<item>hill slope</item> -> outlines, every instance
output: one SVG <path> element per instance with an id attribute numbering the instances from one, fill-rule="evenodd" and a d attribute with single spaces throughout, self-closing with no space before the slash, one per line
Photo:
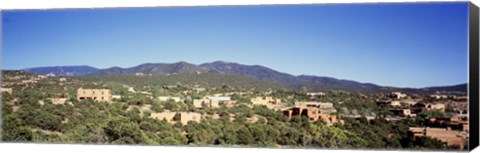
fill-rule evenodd
<path id="1" fill-rule="evenodd" d="M 251 79 L 257 79 L 263 82 L 280 87 L 298 91 L 305 90 L 311 92 L 323 92 L 331 90 L 342 90 L 351 92 L 370 93 L 385 93 L 395 91 L 401 91 L 406 93 L 429 94 L 439 91 L 462 93 L 466 93 L 466 84 L 444 87 L 437 87 L 414 89 L 416 88 L 406 88 L 386 87 L 369 83 L 364 83 L 348 80 L 342 80 L 329 77 L 305 75 L 295 76 L 290 74 L 279 72 L 264 66 L 256 65 L 246 65 L 229 62 L 218 61 L 197 65 L 185 62 L 169 63 L 147 63 L 128 68 L 115 67 L 97 70 L 93 68 L 88 71 L 77 71 L 82 69 L 59 67 L 28 69 L 30 73 L 53 73 L 59 75 L 66 74 L 70 76 L 82 76 L 80 75 L 96 76 L 129 75 L 139 73 L 156 75 L 175 74 L 194 74 L 199 72 L 211 74 L 219 74 L 226 75 L 226 77 L 241 76 Z M 192 80 L 182 80 L 182 78 L 169 78 L 172 79 L 177 79 L 177 82 L 189 82 Z M 205 75 L 201 77 L 207 77 L 218 78 L 218 75 Z M 195 80 L 199 80 L 206 79 L 209 83 L 211 78 L 203 78 L 201 79 L 189 78 Z"/>
<path id="2" fill-rule="evenodd" d="M 219 88 L 226 85 L 235 89 L 261 89 L 259 90 L 268 89 L 279 89 L 280 87 L 275 84 L 249 77 L 238 75 L 223 74 L 209 73 L 177 73 L 179 74 L 163 75 L 144 76 L 126 75 L 96 75 L 82 76 L 77 78 L 84 80 L 89 81 L 115 82 L 127 84 L 131 86 L 141 87 L 145 86 L 154 85 L 160 86 L 167 85 L 179 85 L 193 86 L 198 85 L 202 87 L 213 88 Z"/>

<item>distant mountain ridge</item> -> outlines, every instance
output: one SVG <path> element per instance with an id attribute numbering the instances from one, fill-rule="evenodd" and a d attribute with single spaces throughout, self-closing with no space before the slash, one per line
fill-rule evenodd
<path id="1" fill-rule="evenodd" d="M 236 75 L 251 77 L 263 81 L 276 84 L 287 88 L 299 91 L 301 90 L 325 92 L 331 90 L 342 90 L 351 92 L 370 93 L 382 93 L 394 91 L 401 91 L 407 93 L 432 93 L 436 91 L 444 91 L 462 93 L 466 93 L 467 85 L 463 84 L 452 86 L 440 87 L 422 88 L 418 89 L 412 88 L 406 88 L 386 87 L 370 83 L 364 83 L 348 80 L 342 80 L 330 77 L 303 75 L 295 76 L 287 73 L 279 72 L 264 66 L 256 65 L 246 65 L 230 62 L 218 61 L 197 65 L 181 61 L 183 62 L 171 63 L 147 63 L 128 68 L 113 67 L 105 69 L 97 69 L 89 66 L 77 67 L 43 67 L 39 68 L 25 69 L 28 72 L 37 74 L 53 73 L 57 75 L 78 76 L 82 76 L 86 75 L 93 76 L 116 75 L 130 75 L 138 73 L 157 75 L 185 73 L 214 73 Z"/>
<path id="2" fill-rule="evenodd" d="M 177 63 L 168 64 L 160 63 L 147 63 L 132 67 L 128 68 L 123 68 L 115 67 L 104 69 L 99 70 L 90 74 L 91 75 L 105 75 L 126 74 L 131 74 L 140 73 L 157 75 L 162 74 L 184 73 L 203 72 L 205 71 L 200 67 L 196 65 L 185 62 L 179 62 Z"/>
<path id="3" fill-rule="evenodd" d="M 54 74 L 60 76 L 80 76 L 85 75 L 98 71 L 98 69 L 94 67 L 82 65 L 83 66 L 60 66 L 44 67 L 40 67 L 21 69 L 29 73 L 36 74 Z"/>

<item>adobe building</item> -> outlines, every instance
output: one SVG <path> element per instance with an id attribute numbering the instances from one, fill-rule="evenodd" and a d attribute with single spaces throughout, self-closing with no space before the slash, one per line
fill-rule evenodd
<path id="1" fill-rule="evenodd" d="M 322 113 L 331 114 L 335 113 L 338 111 L 334 108 L 333 103 L 323 102 L 295 102 L 295 106 L 302 107 L 311 107 L 318 108 Z"/>
<path id="2" fill-rule="evenodd" d="M 400 99 L 408 97 L 407 96 L 407 95 L 400 92 L 391 92 L 389 95 L 390 98 Z"/>
<path id="3" fill-rule="evenodd" d="M 12 90 L 13 92 L 12 88 L 7 88 L 1 87 L 0 89 L 1 93 L 5 92 L 11 94 L 12 94 Z"/>
<path id="4" fill-rule="evenodd" d="M 112 99 L 112 95 L 110 90 L 108 89 L 86 89 L 80 88 L 78 89 L 77 90 L 77 99 L 80 100 L 90 99 L 94 100 L 103 101 L 111 101 Z"/>
<path id="5" fill-rule="evenodd" d="M 192 112 L 183 112 L 181 113 L 180 114 L 180 122 L 184 125 L 185 125 L 190 121 L 200 122 L 200 120 L 202 116 L 201 114 Z"/>
<path id="6" fill-rule="evenodd" d="M 445 112 L 445 104 L 441 103 L 435 103 L 437 104 L 429 103 L 424 103 L 418 102 L 420 103 L 417 103 L 410 108 L 412 113 L 419 113 L 423 111 L 430 111 L 428 110 L 436 111 Z"/>
<path id="7" fill-rule="evenodd" d="M 437 117 L 430 117 L 429 120 L 431 123 L 446 124 L 459 124 L 460 120 L 460 118 L 453 116 L 455 117 L 447 118 L 441 117 L 443 118 Z"/>
<path id="8" fill-rule="evenodd" d="M 167 120 L 168 123 L 173 124 L 179 122 L 183 124 L 184 125 L 188 124 L 189 120 L 190 121 L 200 122 L 200 120 L 202 116 L 201 114 L 192 112 L 178 112 L 180 113 L 174 112 L 163 112 L 161 113 L 152 113 L 150 114 L 150 118 L 156 119 L 159 120 Z M 175 117 L 178 113 L 179 117 L 180 118 L 175 118 Z"/>
<path id="9" fill-rule="evenodd" d="M 227 105 L 228 106 L 233 106 L 236 102 L 236 101 L 229 99 L 231 98 L 226 96 L 222 97 L 216 96 L 215 97 L 211 96 L 206 96 L 201 99 L 197 99 L 193 101 L 193 103 L 194 107 L 198 108 L 205 107 L 214 108 L 218 108 L 220 103 L 223 103 Z"/>
<path id="10" fill-rule="evenodd" d="M 221 105 L 223 103 L 225 106 L 231 108 L 229 107 L 234 107 L 236 105 L 236 101 L 232 100 L 228 101 L 224 101 L 220 103 Z"/>
<path id="11" fill-rule="evenodd" d="M 150 118 L 156 119 L 159 120 L 163 120 L 163 119 L 167 120 L 168 123 L 172 123 L 173 125 L 174 121 L 173 119 L 176 114 L 176 112 L 163 112 L 161 113 L 152 113 L 150 114 Z"/>
<path id="12" fill-rule="evenodd" d="M 67 100 L 67 98 L 53 97 L 55 98 L 49 98 L 53 104 L 64 104 Z"/>
<path id="13" fill-rule="evenodd" d="M 333 107 L 333 104 L 332 103 L 320 102 L 295 102 L 295 106 L 308 107 L 326 108 Z"/>
<path id="14" fill-rule="evenodd" d="M 452 96 L 451 99 L 455 101 L 462 101 L 467 102 L 468 100 L 468 96 Z"/>
<path id="15" fill-rule="evenodd" d="M 331 124 L 339 122 L 339 121 L 335 115 L 332 115 L 321 113 L 319 114 L 318 115 L 318 119 L 324 121 L 329 125 L 331 125 Z M 342 122 L 341 122 L 342 124 L 344 123 Z"/>
<path id="16" fill-rule="evenodd" d="M 465 140 L 467 140 L 467 133 L 465 132 L 454 130 L 449 129 L 451 128 L 444 128 L 414 127 L 410 127 L 409 130 L 409 134 L 412 140 L 414 140 L 417 138 L 421 137 L 426 136 L 437 139 L 446 144 L 447 146 L 452 147 L 457 147 L 463 150 L 465 145 Z"/>
<path id="17" fill-rule="evenodd" d="M 272 97 L 262 96 L 260 97 L 252 98 L 251 101 L 253 105 L 276 105 L 281 103 L 281 99 L 274 98 Z"/>
<path id="18" fill-rule="evenodd" d="M 419 137 L 425 136 L 425 132 L 426 128 L 416 127 L 409 127 L 409 135 L 410 135 L 412 140 L 414 140 Z"/>
<path id="19" fill-rule="evenodd" d="M 391 101 L 390 105 L 393 106 L 401 106 L 401 105 L 400 101 Z"/>
<path id="20" fill-rule="evenodd" d="M 469 123 L 468 118 L 464 118 L 459 116 L 452 116 L 454 117 L 446 118 L 431 117 L 430 116 L 429 121 L 430 126 L 441 127 L 448 127 L 456 129 L 460 129 L 464 131 L 468 131 L 469 129 L 468 127 Z"/>
<path id="21" fill-rule="evenodd" d="M 399 102 L 402 104 L 404 104 L 408 106 L 412 106 L 416 104 L 417 103 L 419 103 L 417 101 L 409 100 L 403 100 Z"/>
<path id="22" fill-rule="evenodd" d="M 293 107 L 289 109 L 283 111 L 283 114 L 287 116 L 289 119 L 293 116 L 303 116 L 307 117 L 310 121 L 314 122 L 318 120 L 321 120 L 325 122 L 329 125 L 334 124 L 332 123 L 337 123 L 338 121 L 335 115 L 326 114 L 321 112 L 320 112 L 318 108 L 310 107 Z"/>
<path id="23" fill-rule="evenodd" d="M 179 97 L 164 96 L 161 96 L 157 98 L 161 101 L 165 101 L 172 100 L 175 102 L 179 102 L 183 100 Z"/>
<path id="24" fill-rule="evenodd" d="M 416 114 L 427 110 L 426 105 L 427 104 L 423 103 L 419 102 L 420 103 L 417 103 L 413 105 L 410 107 L 411 113 Z"/>
<path id="25" fill-rule="evenodd" d="M 428 111 L 429 110 L 436 110 L 441 112 L 445 112 L 445 104 L 441 103 L 435 103 L 437 104 L 429 103 L 426 105 Z"/>
<path id="26" fill-rule="evenodd" d="M 379 106 L 385 107 L 386 106 L 401 106 L 401 105 L 400 101 L 383 100 L 382 100 L 378 100 L 380 101 L 376 101 L 376 104 Z"/>
<path id="27" fill-rule="evenodd" d="M 430 94 L 432 95 L 428 95 L 427 97 L 435 99 L 446 99 L 449 97 L 447 95 L 435 94 Z"/>

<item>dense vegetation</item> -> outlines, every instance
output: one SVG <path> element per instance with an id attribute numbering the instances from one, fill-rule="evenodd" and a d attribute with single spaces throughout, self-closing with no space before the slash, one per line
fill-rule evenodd
<path id="1" fill-rule="evenodd" d="M 269 147 L 336 148 L 417 149 L 448 149 L 438 140 L 426 137 L 413 140 L 408 136 L 408 127 L 415 127 L 427 124 L 427 116 L 448 116 L 453 110 L 447 107 L 447 113 L 427 112 L 420 114 L 414 119 L 404 119 L 397 121 L 388 121 L 384 119 L 391 115 L 386 109 L 375 104 L 375 100 L 385 98 L 382 94 L 365 94 L 340 91 L 328 91 L 324 97 L 312 99 L 303 92 L 297 92 L 280 89 L 271 89 L 268 84 L 244 77 L 238 76 L 223 77 L 215 74 L 191 74 L 164 75 L 155 77 L 149 76 L 97 76 L 81 77 L 79 81 L 74 77 L 68 77 L 66 82 L 59 81 L 59 77 L 50 77 L 29 85 L 14 85 L 14 94 L 2 93 L 2 141 L 21 142 L 87 143 L 106 144 L 137 144 L 170 145 L 227 146 Z M 345 125 L 337 123 L 330 126 L 321 121 L 311 122 L 305 117 L 295 116 L 289 119 L 277 110 L 269 109 L 265 106 L 256 106 L 250 107 L 250 98 L 262 95 L 268 95 L 280 98 L 290 106 L 297 101 L 308 101 L 313 100 L 333 103 L 338 116 L 358 115 L 362 117 L 358 119 L 343 117 Z M 224 93 L 232 91 L 243 91 L 244 95 L 232 94 L 231 98 L 237 101 L 237 106 L 229 108 L 224 105 L 218 108 L 193 108 L 192 100 L 216 93 Z M 75 99 L 75 92 L 78 87 L 95 88 L 109 88 L 114 93 L 123 97 L 112 102 L 80 101 Z M 199 122 L 190 121 L 186 126 L 179 123 L 171 124 L 164 120 L 156 120 L 148 117 L 151 112 L 162 112 L 167 110 L 177 112 L 197 112 L 206 116 Z M 164 101 L 148 98 L 148 96 L 166 96 L 180 96 L 184 102 Z M 50 101 L 49 97 L 67 97 L 71 98 L 64 104 L 55 104 Z M 206 91 L 195 92 L 191 91 L 195 85 L 206 86 Z M 124 85 L 134 86 L 137 92 L 130 92 Z M 369 121 L 365 116 L 377 116 Z M 211 82 L 206 78 L 216 78 Z M 165 88 L 171 84 L 175 88 Z"/>
<path id="2" fill-rule="evenodd" d="M 199 74 L 195 73 L 179 73 L 181 74 L 162 75 L 146 76 L 124 75 L 98 75 L 79 77 L 79 79 L 88 81 L 114 82 L 127 84 L 131 86 L 138 87 L 157 85 L 157 86 L 172 85 L 188 86 L 192 87 L 195 86 L 199 86 L 207 88 L 220 88 L 224 85 L 227 85 L 235 89 L 255 89 L 260 90 L 274 88 L 279 88 L 279 87 L 271 83 L 265 81 L 261 81 L 253 78 L 237 75 L 231 75 L 212 73 L 203 73 Z"/>
<path id="3" fill-rule="evenodd" d="M 307 118 L 295 116 L 290 121 L 280 112 L 269 109 L 264 106 L 257 106 L 250 108 L 245 105 L 241 105 L 231 108 L 224 107 L 213 109 L 208 108 L 200 110 L 191 107 L 190 103 L 185 104 L 172 102 L 160 102 L 153 100 L 126 98 L 112 103 L 88 101 L 79 101 L 72 99 L 66 105 L 56 105 L 46 100 L 42 106 L 37 101 L 45 97 L 33 89 L 26 89 L 23 93 L 16 93 L 19 98 L 15 100 L 11 95 L 6 94 L 2 96 L 2 113 L 3 119 L 2 130 L 2 141 L 21 141 L 44 142 L 71 143 L 131 144 L 184 145 L 211 145 L 234 146 L 273 147 L 318 147 L 341 148 L 443 148 L 442 142 L 432 139 L 423 139 L 412 142 L 407 136 L 408 127 L 418 125 L 420 121 L 406 120 L 395 122 L 388 122 L 381 118 L 370 121 L 365 119 L 355 120 L 347 119 L 344 125 L 338 124 L 329 127 L 320 121 L 311 123 Z M 127 109 L 133 105 L 148 105 L 153 105 L 151 110 L 158 111 L 167 109 L 182 111 L 190 110 L 212 115 L 218 114 L 219 118 L 206 117 L 199 123 L 190 121 L 187 125 L 177 124 L 170 124 L 165 121 L 151 119 L 137 108 Z M 331 92 L 325 99 L 342 98 L 342 93 Z M 343 107 L 358 107 L 348 102 Z M 253 117 L 258 118 L 257 122 L 250 122 Z M 230 121 L 230 114 L 234 114 L 233 121 Z"/>

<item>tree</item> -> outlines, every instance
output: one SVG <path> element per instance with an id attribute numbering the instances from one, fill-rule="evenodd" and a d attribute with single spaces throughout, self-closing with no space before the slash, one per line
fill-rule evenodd
<path id="1" fill-rule="evenodd" d="M 33 131 L 32 133 L 31 129 L 23 125 L 22 120 L 19 118 L 14 114 L 13 114 L 8 115 L 3 117 L 2 128 L 2 141 L 21 141 L 19 142 L 26 141 L 31 141 L 33 136 Z"/>
<path id="2" fill-rule="evenodd" d="M 455 113 L 455 109 L 454 108 L 451 104 L 447 104 L 445 110 L 446 113 Z"/>
<path id="3" fill-rule="evenodd" d="M 234 122 L 240 125 L 244 125 L 246 123 L 247 119 L 243 114 L 236 114 L 234 120 Z"/>
<path id="4" fill-rule="evenodd" d="M 156 112 L 163 112 L 164 110 L 164 108 L 159 104 L 160 103 L 154 102 L 152 105 L 151 109 Z"/>
<path id="5" fill-rule="evenodd" d="M 250 124 L 252 125 L 248 125 L 248 128 L 251 133 L 253 136 L 254 140 L 258 143 L 262 143 L 266 141 L 267 136 L 264 130 L 263 125 L 259 124 Z"/>
<path id="6" fill-rule="evenodd" d="M 417 116 L 421 118 L 432 117 L 437 117 L 442 118 L 440 117 L 445 117 L 445 113 L 438 111 L 434 111 L 430 110 L 428 111 L 424 111 L 417 114 Z"/>
<path id="7" fill-rule="evenodd" d="M 124 119 L 115 118 L 110 121 L 104 129 L 105 133 L 107 137 L 110 142 L 119 143 L 138 144 L 144 142 L 144 137 L 140 128 L 137 124 Z"/>
<path id="8" fill-rule="evenodd" d="M 174 121 L 180 121 L 181 119 L 181 114 L 180 113 L 176 113 L 173 118 Z"/>
<path id="9" fill-rule="evenodd" d="M 2 116 L 5 116 L 12 113 L 13 111 L 13 109 L 11 105 L 7 104 L 4 102 L 3 102 L 1 106 L 2 106 L 2 111 L 1 109 Z"/>
<path id="10" fill-rule="evenodd" d="M 254 144 L 255 140 L 252 133 L 251 132 L 248 128 L 240 128 L 238 132 L 237 133 L 238 143 L 244 145 L 249 145 Z"/>
<path id="11" fill-rule="evenodd" d="M 237 144 L 238 139 L 237 137 L 235 125 L 231 124 L 230 125 L 229 122 L 224 127 L 222 130 L 222 135 L 221 140 L 220 140 L 222 144 Z"/>
<path id="12" fill-rule="evenodd" d="M 176 110 L 178 108 L 177 103 L 172 100 L 169 100 L 163 103 L 164 109 L 172 110 Z"/>
<path id="13" fill-rule="evenodd" d="M 416 138 L 414 142 L 413 141 L 415 147 L 417 148 L 426 149 L 446 149 L 446 146 L 440 141 L 436 139 L 429 137 L 418 137 L 420 138 Z"/>
<path id="14" fill-rule="evenodd" d="M 87 124 L 82 124 L 78 125 L 73 128 L 68 130 L 68 132 L 65 132 L 65 135 L 73 140 L 74 142 L 79 143 L 105 143 L 107 142 L 106 137 L 104 130 L 100 125 L 92 123 L 85 123 Z"/>
<path id="15" fill-rule="evenodd" d="M 314 143 L 319 146 L 323 147 L 332 148 L 355 148 L 362 147 L 366 146 L 366 141 L 362 139 L 356 135 L 352 133 L 348 132 L 336 127 L 330 127 L 325 125 L 321 125 L 315 130 L 318 130 L 314 132 L 314 136 L 313 143 Z"/>
<path id="16" fill-rule="evenodd" d="M 308 91 L 308 90 L 306 86 L 302 86 L 300 91 L 302 92 L 300 93 L 307 93 Z"/>

